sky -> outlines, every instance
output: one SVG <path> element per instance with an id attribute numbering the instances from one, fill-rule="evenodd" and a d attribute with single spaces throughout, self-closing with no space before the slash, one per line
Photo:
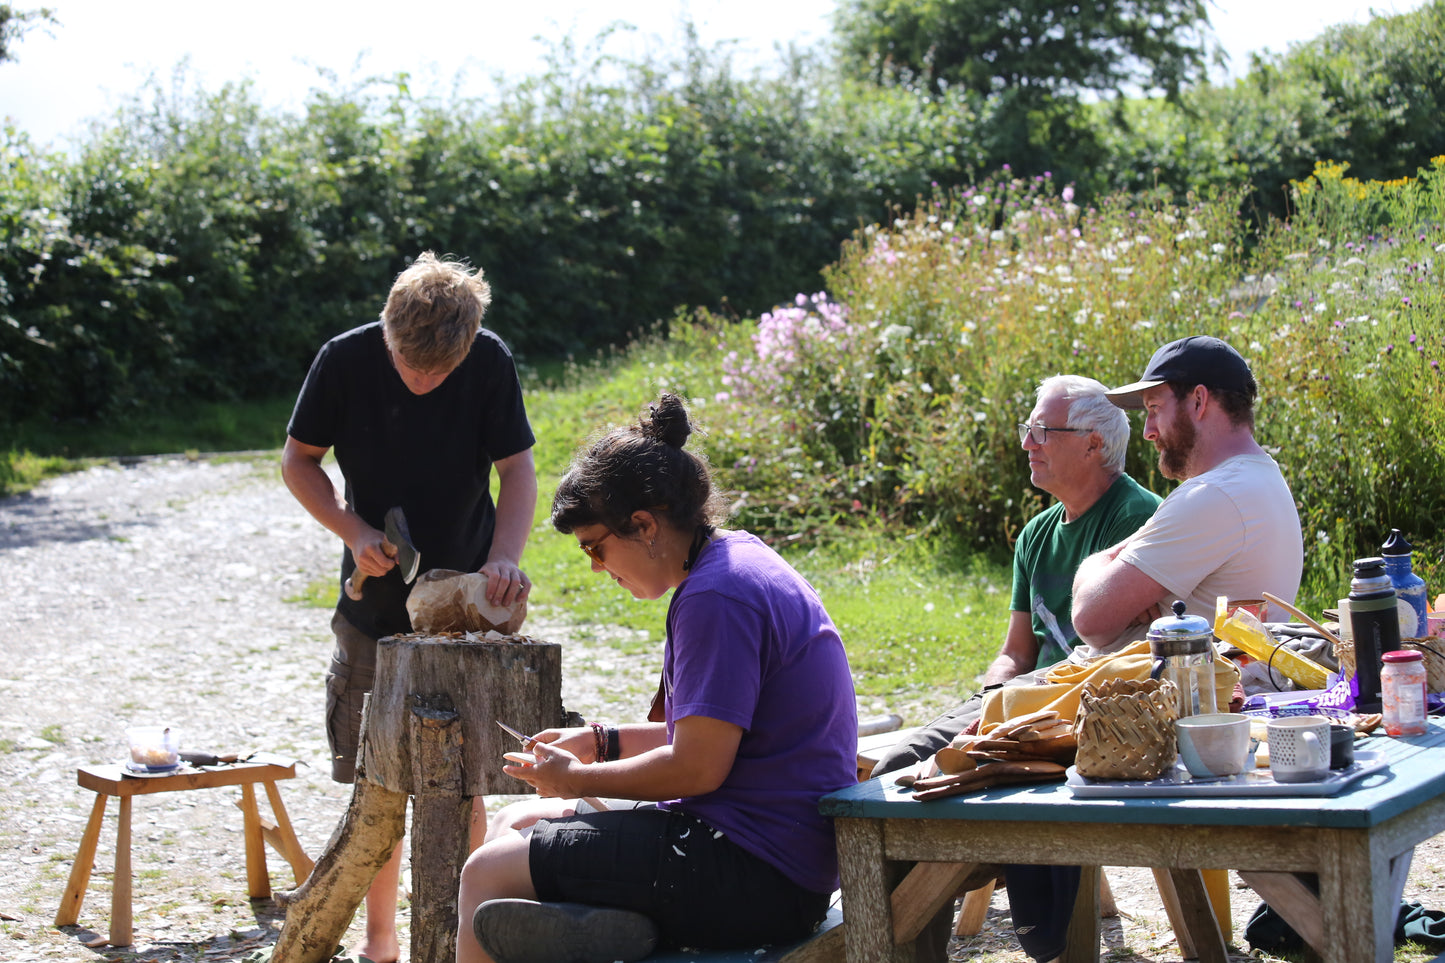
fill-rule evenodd
<path id="1" fill-rule="evenodd" d="M 0 64 L 0 111 L 38 142 L 62 146 L 83 136 L 87 119 L 108 116 L 152 76 L 165 80 L 187 60 L 191 80 L 207 90 L 250 77 L 263 104 L 284 109 L 299 108 L 313 87 L 333 88 L 323 70 L 343 80 L 409 71 L 413 92 L 485 96 L 497 74 L 512 79 L 542 72 L 547 42 L 569 36 L 583 46 L 610 24 L 621 22 L 636 27 L 609 40 L 608 51 L 631 57 L 678 41 L 681 22 L 691 19 L 704 45 L 732 42 L 739 66 L 767 66 L 779 44 L 813 45 L 827 39 L 835 0 L 504 0 L 480 0 L 415 8 L 404 2 L 371 0 L 250 0 L 241 4 L 214 0 L 18 0 L 21 9 L 49 6 L 60 25 L 33 30 L 11 49 L 18 61 Z M 1371 13 L 1401 13 L 1418 7 L 1426 0 L 1306 0 L 1213 0 L 1210 19 L 1237 76 L 1246 70 L 1251 52 L 1263 49 L 1281 52 L 1337 23 L 1366 21 Z"/>

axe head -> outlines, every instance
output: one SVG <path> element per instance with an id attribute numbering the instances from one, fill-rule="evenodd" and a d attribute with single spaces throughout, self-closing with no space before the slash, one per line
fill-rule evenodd
<path id="1" fill-rule="evenodd" d="M 399 505 L 388 510 L 384 523 L 384 532 L 386 539 L 398 550 L 395 559 L 404 583 L 411 583 L 415 578 L 419 569 L 420 555 L 412 543 L 403 510 Z"/>

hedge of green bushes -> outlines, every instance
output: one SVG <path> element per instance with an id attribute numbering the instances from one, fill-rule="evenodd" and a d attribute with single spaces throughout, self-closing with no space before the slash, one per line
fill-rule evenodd
<path id="1" fill-rule="evenodd" d="M 1338 30 L 1285 55 L 1262 61 L 1239 83 L 1188 91 L 1177 106 L 1159 100 L 1088 106 L 1067 99 L 1022 106 L 1007 91 L 987 97 L 916 78 L 879 85 L 839 75 L 819 54 L 789 54 L 771 72 L 740 74 L 724 52 L 687 45 L 668 58 L 618 63 L 562 44 L 547 71 L 483 101 L 414 98 L 401 77 L 356 89 L 315 91 L 299 115 L 264 110 L 246 83 L 204 92 L 182 81 L 146 90 L 68 155 L 41 148 L 10 127 L 0 131 L 0 432 L 26 418 L 99 422 L 144 409 L 293 392 L 320 341 L 375 316 L 392 277 L 423 248 L 460 255 L 485 268 L 497 293 L 489 321 L 525 359 L 553 358 L 618 342 L 689 305 L 730 317 L 754 316 L 798 291 L 817 292 L 844 239 L 865 224 L 884 224 L 933 189 L 962 189 L 999 170 L 1076 186 L 1079 202 L 1123 193 L 1178 205 L 1193 191 L 1229 191 L 1257 233 L 1286 209 L 1287 183 L 1309 176 L 1317 159 L 1349 162 L 1355 174 L 1376 180 L 1407 175 L 1445 147 L 1439 53 L 1445 33 L 1445 0 L 1416 11 Z"/>

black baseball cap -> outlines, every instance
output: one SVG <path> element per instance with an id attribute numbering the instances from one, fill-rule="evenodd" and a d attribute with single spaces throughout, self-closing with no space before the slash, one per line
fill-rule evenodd
<path id="1" fill-rule="evenodd" d="M 1139 381 L 1109 391 L 1105 395 L 1117 406 L 1124 409 L 1143 409 L 1142 395 L 1149 389 L 1162 384 L 1203 385 L 1212 389 L 1238 392 L 1253 398 L 1258 390 L 1248 365 L 1238 352 L 1220 339 L 1209 336 L 1192 336 L 1168 343 L 1156 351 Z"/>

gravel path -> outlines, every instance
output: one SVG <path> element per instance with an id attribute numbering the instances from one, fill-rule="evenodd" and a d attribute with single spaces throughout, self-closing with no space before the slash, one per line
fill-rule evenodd
<path id="1" fill-rule="evenodd" d="M 94 797 L 74 783 L 78 765 L 124 761 L 127 724 L 167 720 L 180 728 L 184 748 L 247 753 L 260 748 L 300 760 L 297 779 L 277 784 L 304 849 L 315 859 L 348 803 L 350 789 L 330 781 L 322 719 L 322 680 L 330 653 L 329 610 L 288 601 L 319 580 L 335 579 L 340 543 L 302 511 L 281 482 L 274 455 L 222 459 L 159 458 L 97 468 L 52 480 L 30 495 L 0 500 L 0 961 L 235 960 L 272 941 L 282 918 L 273 902 L 247 900 L 241 815 L 228 788 L 139 798 L 133 806 L 134 946 L 125 951 L 83 945 L 108 932 L 116 805 L 111 804 L 79 926 L 57 930 L 52 923 Z M 564 649 L 564 697 L 568 708 L 599 718 L 633 718 L 644 712 L 656 659 L 622 656 L 590 632 Z M 525 631 L 541 640 L 564 641 L 563 628 L 534 606 Z M 269 853 L 274 888 L 292 886 L 284 861 Z"/>
<path id="2" fill-rule="evenodd" d="M 347 804 L 350 789 L 330 782 L 326 765 L 321 684 L 330 650 L 329 610 L 289 601 L 319 581 L 334 579 L 341 546 L 297 505 L 281 483 L 274 454 L 195 460 L 167 456 L 93 468 L 50 481 L 29 495 L 0 500 L 0 961 L 234 961 L 273 942 L 283 917 L 273 901 L 248 901 L 240 816 L 227 789 L 142 797 L 134 805 L 133 845 L 135 946 L 106 947 L 116 806 L 110 806 L 79 927 L 55 928 L 52 923 L 93 798 L 74 783 L 78 765 L 123 761 L 125 725 L 165 720 L 179 726 L 185 747 L 245 753 L 266 750 L 299 759 L 298 778 L 278 785 L 304 849 L 317 857 Z M 525 632 L 563 645 L 563 702 L 585 716 L 639 718 L 651 694 L 657 656 L 619 654 L 600 627 L 574 632 L 560 615 L 534 606 Z M 1107 873 L 1123 918 L 1105 922 L 1106 957 L 1116 963 L 1148 963 L 1179 958 L 1148 873 L 1112 868 Z M 953 960 L 1027 963 L 1008 927 L 1006 898 L 1000 891 L 980 937 L 953 943 Z M 1407 898 L 1444 906 L 1441 847 L 1434 841 L 1417 853 Z M 1237 932 L 1258 900 L 1236 885 L 1232 907 Z M 273 888 L 291 886 L 284 861 L 270 853 Z M 403 959 L 408 919 L 403 901 Z M 355 922 L 345 943 L 360 935 Z"/>

